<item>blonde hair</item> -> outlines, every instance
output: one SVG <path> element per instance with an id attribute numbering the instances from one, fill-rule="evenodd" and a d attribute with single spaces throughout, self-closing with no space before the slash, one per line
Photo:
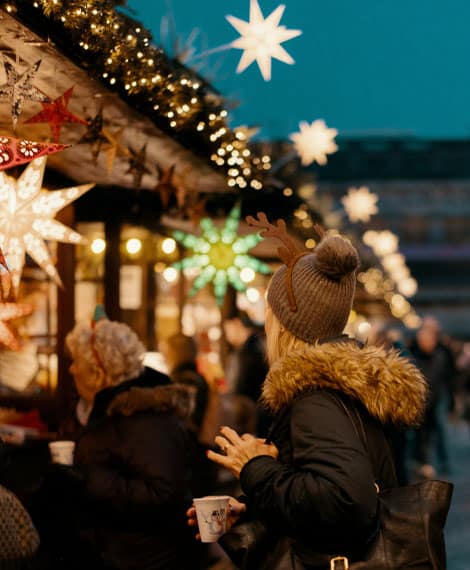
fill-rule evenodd
<path id="1" fill-rule="evenodd" d="M 271 367 L 275 362 L 294 350 L 300 350 L 308 348 L 313 345 L 302 340 L 286 329 L 283 326 L 269 307 L 271 320 L 270 326 L 266 333 L 266 349 L 268 362 Z"/>
<path id="2" fill-rule="evenodd" d="M 137 377 L 144 369 L 143 361 L 145 353 L 145 348 L 135 333 L 126 324 L 103 319 L 97 322 L 93 332 L 90 323 L 78 323 L 66 338 L 66 345 L 74 361 L 83 360 L 97 373 L 97 377 L 104 374 L 105 378 L 105 385 L 117 385 L 127 380 Z"/>

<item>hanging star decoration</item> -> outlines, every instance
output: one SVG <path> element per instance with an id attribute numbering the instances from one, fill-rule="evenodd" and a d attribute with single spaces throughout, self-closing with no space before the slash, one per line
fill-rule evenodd
<path id="1" fill-rule="evenodd" d="M 67 108 L 71 97 L 73 93 L 73 86 L 66 91 L 52 102 L 46 103 L 42 103 L 43 110 L 29 119 L 25 121 L 25 124 L 45 123 L 49 123 L 52 132 L 53 140 L 56 144 L 59 142 L 61 127 L 66 123 L 88 124 L 87 120 L 74 114 Z"/>
<path id="2" fill-rule="evenodd" d="M 15 131 L 17 122 L 21 112 L 24 101 L 27 100 L 42 102 L 49 102 L 49 98 L 37 88 L 32 85 L 35 76 L 41 64 L 41 60 L 39 60 L 27 69 L 20 75 L 12 62 L 4 57 L 3 60 L 4 67 L 7 78 L 7 83 L 0 86 L 0 98 L 9 98 L 11 101 L 11 111 L 13 127 Z"/>
<path id="3" fill-rule="evenodd" d="M 320 165 L 324 166 L 327 162 L 327 155 L 336 152 L 338 148 L 333 139 L 338 135 L 337 129 L 328 128 L 323 120 L 317 120 L 310 124 L 304 121 L 300 122 L 300 132 L 294 133 L 289 137 L 294 143 L 295 148 L 298 154 L 301 158 L 302 165 L 307 166 L 316 161 Z"/>
<path id="4" fill-rule="evenodd" d="M 171 165 L 168 169 L 163 169 L 157 165 L 157 169 L 159 176 L 158 182 L 154 189 L 155 192 L 159 193 L 160 198 L 163 210 L 167 210 L 171 202 L 172 197 L 175 197 L 177 206 L 179 210 L 182 210 L 185 204 L 185 189 L 178 183 L 176 179 L 175 165 Z"/>
<path id="5" fill-rule="evenodd" d="M 93 117 L 87 117 L 87 130 L 77 143 L 80 144 L 91 144 L 92 157 L 95 164 L 102 149 L 102 145 L 107 141 L 106 137 L 103 132 L 104 123 L 103 112 L 103 108 L 101 107 L 97 114 Z"/>
<path id="6" fill-rule="evenodd" d="M 106 153 L 106 166 L 108 174 L 111 173 L 115 160 L 117 156 L 124 157 L 129 157 L 129 151 L 121 143 L 121 141 L 124 130 L 123 128 L 118 129 L 117 131 L 113 132 L 105 128 L 102 129 L 102 134 L 106 140 L 102 147 L 102 148 Z"/>
<path id="7" fill-rule="evenodd" d="M 29 162 L 36 158 L 59 152 L 70 147 L 70 145 L 38 142 L 2 136 L 0 134 L 0 170 L 4 170 L 16 166 Z"/>
<path id="8" fill-rule="evenodd" d="M 293 64 L 294 60 L 280 44 L 302 34 L 301 30 L 289 30 L 284 26 L 279 25 L 285 9 L 285 5 L 280 5 L 265 19 L 257 0 L 250 0 L 250 18 L 248 23 L 233 16 L 225 16 L 230 24 L 240 33 L 240 37 L 231 43 L 231 47 L 244 50 L 237 68 L 237 73 L 241 73 L 256 61 L 265 81 L 270 81 L 271 75 L 272 58 L 276 59 L 287 64 Z"/>
<path id="9" fill-rule="evenodd" d="M 369 188 L 363 186 L 358 188 L 351 188 L 348 190 L 348 194 L 341 199 L 347 214 L 351 222 L 368 222 L 372 215 L 378 214 L 377 202 L 379 197 L 375 194 L 370 192 Z"/>
<path id="10" fill-rule="evenodd" d="M 0 345 L 2 345 L 13 351 L 18 351 L 21 347 L 20 339 L 17 331 L 10 323 L 10 321 L 29 315 L 33 312 L 34 309 L 32 305 L 28 304 L 12 303 L 0 303 Z"/>
<path id="11" fill-rule="evenodd" d="M 189 268 L 199 268 L 200 272 L 194 281 L 189 294 L 193 295 L 207 284 L 212 281 L 217 302 L 221 306 L 229 284 L 233 286 L 237 291 L 246 291 L 246 286 L 241 277 L 241 271 L 246 268 L 265 274 L 271 273 L 269 266 L 248 254 L 249 250 L 257 245 L 263 239 L 257 234 L 251 234 L 241 237 L 237 235 L 240 218 L 240 208 L 237 204 L 230 213 L 222 229 L 216 228 L 211 219 L 206 217 L 201 220 L 200 225 L 202 233 L 200 237 L 179 231 L 173 232 L 173 237 L 186 248 L 192 250 L 193 255 L 173 264 L 175 268 L 182 270 Z"/>
<path id="12" fill-rule="evenodd" d="M 146 151 L 147 143 L 145 143 L 142 148 L 138 151 L 136 151 L 131 147 L 128 148 L 130 154 L 128 171 L 127 169 L 126 174 L 131 174 L 133 178 L 133 184 L 135 188 L 140 188 L 144 174 L 151 174 L 145 164 L 146 160 Z"/>
<path id="13" fill-rule="evenodd" d="M 193 225 L 196 227 L 199 225 L 202 218 L 206 217 L 207 212 L 206 211 L 207 197 L 202 197 L 201 195 L 197 195 L 195 199 L 192 203 L 186 204 L 185 209 L 185 215 L 191 220 Z"/>
<path id="14" fill-rule="evenodd" d="M 0 174 L 0 246 L 7 256 L 14 290 L 18 289 L 26 253 L 60 286 L 61 282 L 45 240 L 75 244 L 84 243 L 86 240 L 76 232 L 54 219 L 56 213 L 92 188 L 93 184 L 82 185 L 49 192 L 42 188 L 42 184 L 47 158 L 41 157 L 31 161 L 18 179 L 7 176 L 2 170 Z"/>

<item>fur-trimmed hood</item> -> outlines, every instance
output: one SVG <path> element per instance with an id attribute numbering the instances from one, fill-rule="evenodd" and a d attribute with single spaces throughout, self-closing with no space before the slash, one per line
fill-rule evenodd
<path id="1" fill-rule="evenodd" d="M 140 412 L 152 411 L 159 412 L 173 413 L 179 418 L 185 420 L 189 420 L 193 412 L 195 403 L 195 389 L 191 387 L 175 384 L 170 384 L 151 388 L 147 387 L 133 387 L 121 393 L 114 397 L 108 406 L 106 411 L 106 415 L 111 416 L 116 415 L 131 416 Z"/>
<path id="2" fill-rule="evenodd" d="M 419 370 L 405 358 L 399 356 L 398 351 L 372 346 L 360 347 L 356 342 L 347 340 L 322 344 L 317 344 L 306 350 L 295 351 L 276 362 L 271 368 L 263 386 L 263 400 L 269 409 L 276 412 L 289 405 L 296 396 L 305 390 L 324 389 L 337 390 L 352 398 L 360 401 L 373 416 L 383 423 L 392 423 L 410 426 L 417 424 L 423 412 L 427 393 L 427 384 Z"/>

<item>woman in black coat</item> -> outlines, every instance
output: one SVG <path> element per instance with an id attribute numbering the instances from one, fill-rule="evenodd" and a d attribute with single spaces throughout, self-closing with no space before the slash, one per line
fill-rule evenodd
<path id="1" fill-rule="evenodd" d="M 186 509 L 191 500 L 189 487 L 190 463 L 190 449 L 187 426 L 194 404 L 194 397 L 189 388 L 173 385 L 167 376 L 143 367 L 144 348 L 135 334 L 126 325 L 103 318 L 91 324 L 78 324 L 65 340 L 73 359 L 71 370 L 80 396 L 91 403 L 88 420 L 76 443 L 74 467 L 59 466 L 55 475 L 58 485 L 49 484 L 50 498 L 56 492 L 56 502 L 63 500 L 62 514 L 69 517 L 69 531 L 63 533 L 67 544 L 60 554 L 69 568 L 106 568 L 118 570 L 181 570 L 198 568 L 193 539 L 183 531 Z"/>
<path id="2" fill-rule="evenodd" d="M 328 569 L 332 558 L 342 555 L 352 561 L 361 560 L 377 529 L 377 486 L 387 489 L 396 485 L 394 466 L 383 429 L 386 423 L 414 424 L 421 414 L 425 396 L 425 383 L 417 369 L 396 353 L 373 347 L 362 347 L 342 334 L 350 312 L 355 288 L 355 271 L 358 265 L 357 253 L 349 242 L 338 236 L 324 238 L 312 254 L 300 254 L 292 249 L 292 243 L 288 238 L 284 240 L 290 250 L 285 265 L 274 274 L 268 290 L 266 319 L 267 347 L 270 369 L 263 387 L 263 399 L 276 418 L 266 441 L 247 435 L 240 436 L 229 427 L 222 428 L 216 442 L 223 453 L 210 453 L 209 457 L 238 476 L 245 495 L 244 504 L 232 499 L 232 521 L 257 520 L 267 529 L 272 547 L 286 536 L 290 545 L 289 558 L 296 561 L 295 568 Z M 346 409 L 360 413 L 371 454 L 366 451 Z M 190 524 L 194 525 L 194 509 L 189 510 Z"/>

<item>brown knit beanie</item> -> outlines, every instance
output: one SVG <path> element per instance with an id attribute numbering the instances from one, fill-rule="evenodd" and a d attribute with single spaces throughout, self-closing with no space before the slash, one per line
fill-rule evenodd
<path id="1" fill-rule="evenodd" d="M 359 264 L 358 252 L 349 241 L 337 235 L 324 237 L 312 253 L 298 256 L 290 266 L 284 265 L 274 273 L 269 286 L 267 300 L 274 314 L 283 326 L 297 337 L 309 343 L 319 339 L 334 337 L 342 334 L 348 320 L 354 297 L 356 278 L 355 272 Z M 294 307 L 292 301 L 292 293 L 295 301 Z M 290 286 L 291 295 L 288 290 Z"/>

